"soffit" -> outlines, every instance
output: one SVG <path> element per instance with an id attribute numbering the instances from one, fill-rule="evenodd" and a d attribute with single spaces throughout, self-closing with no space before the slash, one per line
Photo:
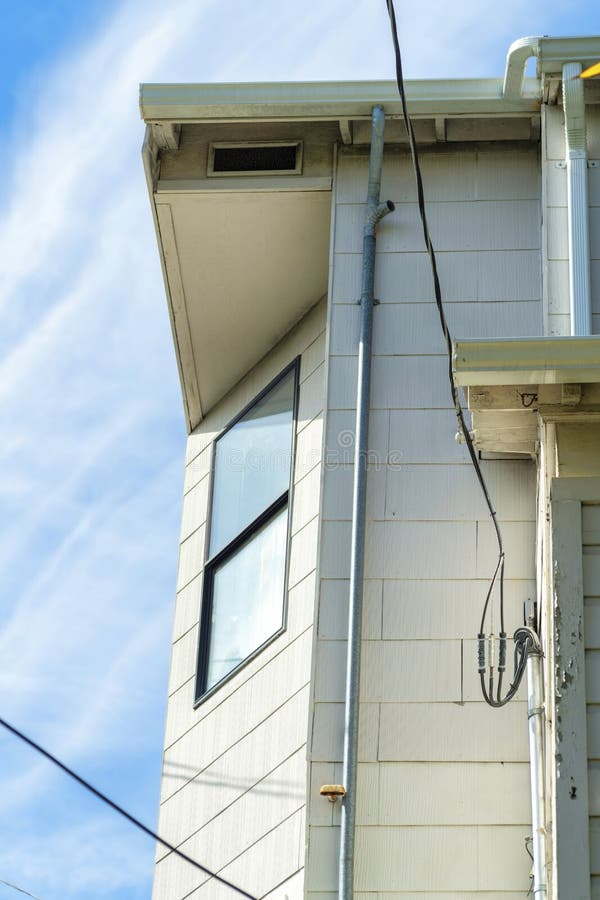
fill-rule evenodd
<path id="1" fill-rule="evenodd" d="M 188 422 L 190 431 L 220 398 L 225 395 L 327 291 L 331 192 L 328 178 L 304 182 L 304 190 L 235 190 L 223 184 L 213 191 L 186 190 L 185 183 L 175 190 L 161 190 L 154 194 L 157 223 Z"/>

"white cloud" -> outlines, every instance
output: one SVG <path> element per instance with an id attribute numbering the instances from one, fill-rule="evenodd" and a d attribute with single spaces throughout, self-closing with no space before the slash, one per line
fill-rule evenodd
<path id="1" fill-rule="evenodd" d="M 0 526 L 0 564 L 4 627 L 1 638 L 0 712 L 92 774 L 96 768 L 125 804 L 134 795 L 149 822 L 154 820 L 159 745 L 161 741 L 183 457 L 183 416 L 161 277 L 140 158 L 143 129 L 137 110 L 138 82 L 381 78 L 394 75 L 385 5 L 370 2 L 311 4 L 300 13 L 283 3 L 236 0 L 176 0 L 167 5 L 154 0 L 125 2 L 105 28 L 47 73 L 45 84 L 21 106 L 4 210 L 0 216 L 0 433 L 0 499 L 4 513 Z M 152 848 L 127 852 L 127 836 L 87 811 L 70 823 L 52 825 L 46 796 L 59 797 L 63 779 L 4 735 L 1 807 L 19 811 L 21 822 L 0 854 L 0 877 L 33 885 L 42 899 L 144 896 L 151 873 Z M 466 0 L 452 7 L 435 0 L 425 8 L 397 6 L 408 77 L 502 72 L 508 42 L 524 33 L 551 30 L 547 18 L 558 3 L 543 4 L 508 1 L 498 20 L 496 4 Z"/>

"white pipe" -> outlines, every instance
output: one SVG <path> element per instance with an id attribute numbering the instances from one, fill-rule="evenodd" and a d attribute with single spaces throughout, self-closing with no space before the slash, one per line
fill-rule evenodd
<path id="1" fill-rule="evenodd" d="M 582 70 L 581 63 L 568 63 L 563 66 L 563 104 L 565 123 L 566 160 L 568 184 L 568 234 L 571 335 L 591 335 L 592 329 L 590 274 L 589 222 L 587 174 L 587 158 L 584 89 L 583 81 L 578 77 Z"/>
<path id="2" fill-rule="evenodd" d="M 528 723 L 529 737 L 533 848 L 533 898 L 547 898 L 546 856 L 545 801 L 544 737 L 544 696 L 542 670 L 542 653 L 539 644 L 529 649 L 527 660 L 528 698 Z"/>
<path id="3" fill-rule="evenodd" d="M 540 37 L 526 37 L 513 42 L 509 48 L 506 64 L 503 88 L 503 98 L 510 100 L 518 100 L 522 96 L 522 92 L 527 62 L 530 57 L 539 55 Z"/>

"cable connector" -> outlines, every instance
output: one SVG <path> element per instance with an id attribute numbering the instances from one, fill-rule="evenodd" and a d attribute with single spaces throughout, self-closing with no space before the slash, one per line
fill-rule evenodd
<path id="1" fill-rule="evenodd" d="M 478 656 L 478 674 L 484 674 L 486 670 L 486 642 L 485 635 L 479 632 L 478 637 L 478 648 L 477 652 Z"/>
<path id="2" fill-rule="evenodd" d="M 506 669 L 507 641 L 506 632 L 501 632 L 499 638 L 499 654 L 498 671 L 503 673 Z"/>

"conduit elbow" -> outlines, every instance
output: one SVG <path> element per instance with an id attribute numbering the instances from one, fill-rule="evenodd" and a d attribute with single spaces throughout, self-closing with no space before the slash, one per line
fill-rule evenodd
<path id="1" fill-rule="evenodd" d="M 394 211 L 395 207 L 394 203 L 389 200 L 379 204 L 368 211 L 365 220 L 364 234 L 367 236 L 374 235 L 377 225 L 385 216 Z"/>

